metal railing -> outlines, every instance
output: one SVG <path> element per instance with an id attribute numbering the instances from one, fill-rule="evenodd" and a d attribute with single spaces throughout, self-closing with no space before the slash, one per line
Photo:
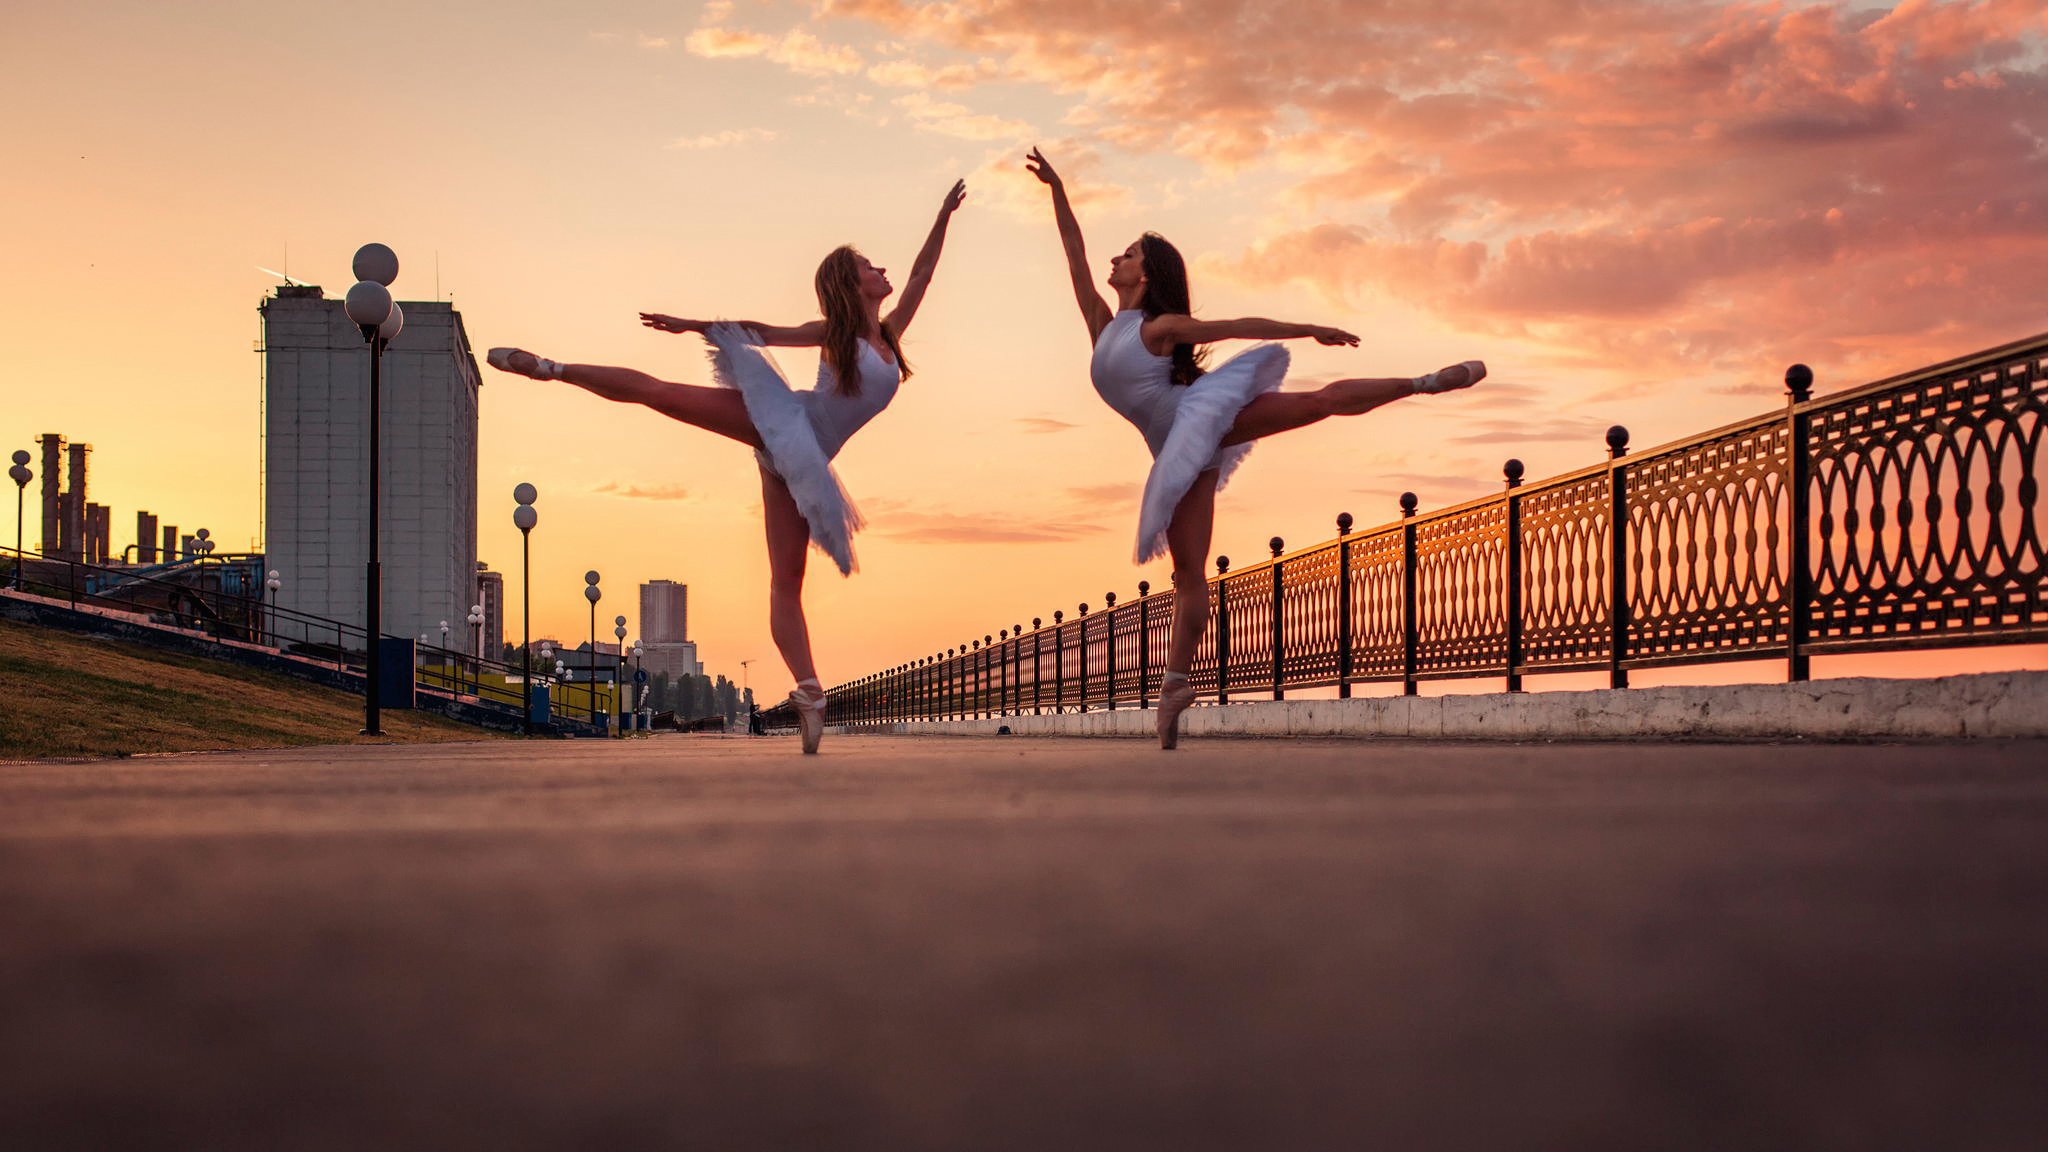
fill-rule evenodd
<path id="1" fill-rule="evenodd" d="M 0 564 L 5 566 L 0 586 L 68 604 L 72 609 L 95 608 L 127 614 L 153 626 L 178 629 L 215 642 L 254 645 L 361 677 L 368 669 L 367 633 L 361 626 L 273 605 L 249 591 L 260 586 L 261 557 L 240 555 L 150 572 L 16 552 L 0 545 Z M 414 690 L 480 703 L 522 715 L 526 712 L 525 674 L 518 665 L 415 642 Z M 593 688 L 559 682 L 537 671 L 533 682 L 550 686 L 553 711 L 577 722 L 603 726 L 609 705 Z"/>
<path id="2" fill-rule="evenodd" d="M 1335 686 L 1342 697 L 1360 682 L 1400 682 L 1410 695 L 1422 680 L 1498 676 L 1515 692 L 1532 673 L 1605 671 L 1612 687 L 1626 687 L 1631 668 L 1782 657 L 1789 680 L 1807 679 L 1812 655 L 2048 641 L 2048 597 L 2043 575 L 2048 509 L 2039 491 L 2048 449 L 2048 334 L 1817 399 L 1805 366 L 1789 369 L 1784 409 L 1630 456 L 1626 428 L 1609 429 L 1605 462 L 1527 485 L 1519 460 L 1506 461 L 1502 492 L 1427 514 L 1403 493 L 1400 520 L 1355 534 L 1349 514 L 1337 517 L 1337 538 L 1288 555 L 1276 536 L 1269 559 L 1235 572 L 1223 556 L 1208 587 L 1212 619 L 1189 675 L 1199 694 L 1225 703 L 1235 695 Z M 1147 705 L 1157 694 L 1172 612 L 1171 591 L 1154 593 L 1141 581 L 1137 600 L 1022 625 L 830 689 L 829 723 L 856 725 Z M 763 712 L 771 728 L 794 724 L 786 703 Z"/>

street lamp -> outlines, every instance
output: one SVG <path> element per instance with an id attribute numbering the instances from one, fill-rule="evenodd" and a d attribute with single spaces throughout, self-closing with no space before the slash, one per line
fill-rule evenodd
<path id="1" fill-rule="evenodd" d="M 277 593 L 281 587 L 280 573 L 276 570 L 269 570 L 266 575 L 264 585 L 269 602 L 270 618 L 267 634 L 274 647 L 282 647 L 278 644 L 275 629 L 276 620 L 275 611 L 275 601 Z"/>
<path id="2" fill-rule="evenodd" d="M 642 660 L 643 654 L 643 649 L 640 643 L 636 642 L 632 650 L 635 666 L 635 673 L 633 679 L 635 698 L 633 702 L 635 714 L 639 712 L 642 704 L 644 691 L 641 685 L 643 670 Z"/>
<path id="3" fill-rule="evenodd" d="M 352 270 L 359 280 L 345 293 L 344 312 L 359 328 L 370 352 L 368 447 L 368 544 L 366 566 L 365 632 L 368 649 L 365 688 L 365 735 L 381 735 L 379 708 L 380 684 L 378 650 L 381 633 L 381 573 L 379 527 L 380 505 L 380 377 L 382 352 L 403 328 L 403 315 L 388 289 L 400 270 L 395 252 L 381 243 L 370 243 L 359 248 L 352 259 Z"/>
<path id="4" fill-rule="evenodd" d="M 466 620 L 471 627 L 472 639 L 471 665 L 472 689 L 480 696 L 480 681 L 481 627 L 485 618 L 482 606 L 478 604 L 472 606 Z"/>
<path id="5" fill-rule="evenodd" d="M 591 570 L 585 573 L 586 585 L 584 594 L 590 606 L 590 666 L 593 671 L 589 684 L 589 711 L 592 724 L 596 722 L 595 697 L 595 614 L 596 606 L 601 599 L 600 583 L 601 577 L 599 571 Z"/>
<path id="6" fill-rule="evenodd" d="M 623 735 L 624 719 L 625 715 L 624 698 L 625 683 L 624 666 L 625 647 L 623 642 L 627 632 L 625 615 L 620 615 L 615 618 L 615 636 L 619 643 L 620 651 L 619 658 L 615 663 L 616 671 L 615 676 L 617 683 L 615 691 L 616 701 Z"/>
<path id="7" fill-rule="evenodd" d="M 27 450 L 16 450 L 12 455 L 12 466 L 9 471 L 9 476 L 17 485 L 17 542 L 15 550 L 15 580 L 17 591 L 24 591 L 24 560 L 22 552 L 23 540 L 23 505 L 26 484 L 33 478 L 33 473 L 27 466 L 32 457 Z"/>
<path id="8" fill-rule="evenodd" d="M 530 633 L 530 532 L 537 523 L 537 513 L 533 507 L 537 499 L 537 489 L 530 483 L 522 482 L 515 487 L 514 494 L 516 505 L 513 515 L 514 525 L 522 532 L 522 692 L 525 696 L 523 730 L 526 735 L 532 735 L 532 720 L 531 687 L 532 663 Z"/>
<path id="9" fill-rule="evenodd" d="M 451 626 L 447 620 L 441 620 L 439 624 L 440 640 L 440 655 L 437 659 L 437 665 L 444 661 L 448 651 L 448 634 Z M 444 669 L 439 676 L 443 683 L 452 695 L 455 691 L 453 679 Z"/>

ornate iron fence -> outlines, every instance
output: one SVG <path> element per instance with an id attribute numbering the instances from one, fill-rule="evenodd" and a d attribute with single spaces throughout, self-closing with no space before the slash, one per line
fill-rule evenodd
<path id="1" fill-rule="evenodd" d="M 1223 556 L 1209 584 L 1212 620 L 1190 674 L 1198 692 L 1224 702 L 1236 694 L 1305 688 L 1399 681 L 1411 695 L 1426 678 L 1499 676 L 1516 692 L 1525 674 L 1606 669 L 1612 686 L 1626 687 L 1630 668 L 1781 656 L 1791 680 L 1806 679 L 1811 655 L 2048 640 L 2043 568 L 2048 516 L 2039 488 L 2048 449 L 2048 334 L 1814 400 L 1806 366 L 1789 368 L 1785 409 L 1632 456 L 1622 427 L 1608 430 L 1606 462 L 1525 486 L 1521 462 L 1507 460 L 1501 493 L 1428 514 L 1404 493 L 1399 521 L 1355 534 L 1349 514 L 1337 517 L 1338 538 L 1289 555 L 1276 537 L 1268 560 L 1234 572 Z M 1138 600 L 1032 622 L 832 688 L 828 722 L 853 725 L 1147 705 L 1157 695 L 1172 599 L 1140 582 Z M 786 703 L 763 714 L 771 728 L 794 723 Z"/>

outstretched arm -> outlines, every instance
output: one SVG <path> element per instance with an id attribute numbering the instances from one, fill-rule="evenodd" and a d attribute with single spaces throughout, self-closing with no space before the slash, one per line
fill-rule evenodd
<path id="1" fill-rule="evenodd" d="M 818 346 L 823 339 L 823 320 L 815 320 L 794 326 L 784 327 L 743 320 L 735 320 L 730 322 L 756 332 L 764 344 L 774 346 Z M 660 314 L 642 312 L 640 316 L 643 325 L 663 332 L 676 334 L 701 333 L 720 321 L 686 319 Z"/>
<path id="2" fill-rule="evenodd" d="M 947 195 L 929 234 L 914 263 L 908 280 L 886 322 L 899 338 L 915 316 L 937 267 L 943 248 L 950 216 L 960 207 L 965 195 L 964 180 L 957 180 Z"/>
<path id="3" fill-rule="evenodd" d="M 1114 316 L 1113 311 L 1094 285 L 1086 257 L 1084 240 L 1061 179 L 1039 150 L 1034 148 L 1027 158 L 1026 169 L 1051 188 L 1056 223 L 1065 252 L 1074 292 L 1088 330 L 1092 344 Z"/>
<path id="4" fill-rule="evenodd" d="M 1162 315 L 1145 321 L 1142 334 L 1148 345 L 1199 344 L 1235 339 L 1278 340 L 1307 338 L 1326 345 L 1357 346 L 1358 336 L 1337 328 L 1256 318 L 1206 321 L 1183 315 Z"/>

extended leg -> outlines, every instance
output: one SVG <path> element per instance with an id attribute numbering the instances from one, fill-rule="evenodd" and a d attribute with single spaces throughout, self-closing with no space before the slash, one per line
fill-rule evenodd
<path id="1" fill-rule="evenodd" d="M 494 348 L 488 354 L 489 363 L 502 370 L 543 380 L 561 379 L 614 402 L 643 404 L 674 419 L 711 431 L 755 448 L 763 446 L 737 390 L 683 384 L 665 381 L 634 369 L 584 364 L 561 364 L 540 358 L 520 349 Z"/>
<path id="2" fill-rule="evenodd" d="M 1224 446 L 1239 444 L 1313 424 L 1331 416 L 1357 415 L 1402 398 L 1424 392 L 1446 391 L 1471 385 L 1486 375 L 1485 366 L 1475 361 L 1452 366 L 1419 378 L 1353 378 L 1334 381 L 1313 392 L 1291 393 L 1271 392 L 1256 398 L 1242 409 L 1223 442 Z"/>

